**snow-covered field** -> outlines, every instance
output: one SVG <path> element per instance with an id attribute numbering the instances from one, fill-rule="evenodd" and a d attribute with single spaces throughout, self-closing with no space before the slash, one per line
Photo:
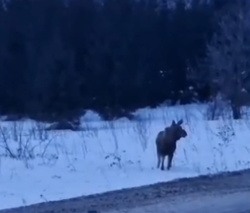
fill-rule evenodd
<path id="1" fill-rule="evenodd" d="M 82 118 L 82 131 L 75 132 L 69 131 L 43 131 L 45 123 L 37 123 L 31 120 L 27 120 L 15 122 L 0 121 L 0 209 L 32 204 L 45 201 L 58 200 L 72 197 L 97 193 L 118 189 L 172 180 L 178 178 L 196 176 L 202 174 L 214 173 L 222 171 L 230 171 L 250 168 L 250 123 L 247 118 L 237 121 L 227 118 L 211 121 L 206 119 L 207 105 L 193 105 L 170 107 L 160 107 L 156 109 L 143 109 L 136 111 L 136 121 L 130 121 L 124 118 L 111 122 L 102 121 L 98 115 L 90 111 Z M 179 141 L 177 151 L 173 161 L 173 168 L 169 171 L 156 170 L 155 139 L 158 132 L 171 123 L 173 119 L 177 120 L 181 118 L 185 121 L 183 127 L 188 131 L 188 137 Z M 20 157 L 20 159 L 14 159 L 8 156 L 12 154 Z M 10 151 L 6 151 L 6 146 Z"/>

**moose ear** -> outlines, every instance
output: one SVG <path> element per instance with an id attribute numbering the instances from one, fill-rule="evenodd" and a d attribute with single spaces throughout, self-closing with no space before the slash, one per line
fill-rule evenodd
<path id="1" fill-rule="evenodd" d="M 179 122 L 178 120 L 177 125 L 181 125 L 183 123 L 183 119 L 179 120 Z"/>
<path id="2" fill-rule="evenodd" d="M 176 124 L 174 120 L 172 120 L 172 126 L 175 126 Z"/>

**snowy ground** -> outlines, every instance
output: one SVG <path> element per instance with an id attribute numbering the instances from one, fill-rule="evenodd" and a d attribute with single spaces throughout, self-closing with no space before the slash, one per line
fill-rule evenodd
<path id="1" fill-rule="evenodd" d="M 101 121 L 98 115 L 89 112 L 82 119 L 83 131 L 76 132 L 68 131 L 45 132 L 42 128 L 48 124 L 39 123 L 29 120 L 14 122 L 0 121 L 0 209 L 15 207 L 46 201 L 56 200 L 124 188 L 171 180 L 182 177 L 189 177 L 203 174 L 237 170 L 250 168 L 250 143 L 249 139 L 250 129 L 250 123 L 247 118 L 236 122 L 231 119 L 222 119 L 215 121 L 207 121 L 206 116 L 206 105 L 189 105 L 174 107 L 161 107 L 157 109 L 143 109 L 136 112 L 137 120 L 132 122 L 126 119 L 122 119 L 112 122 Z M 180 141 L 173 163 L 173 168 L 169 171 L 156 170 L 155 141 L 156 134 L 173 120 L 184 119 L 184 127 L 188 133 L 188 137 Z M 5 156 L 10 154 L 5 149 L 7 145 L 13 154 L 17 155 L 19 144 L 23 149 L 21 160 L 15 160 Z"/>

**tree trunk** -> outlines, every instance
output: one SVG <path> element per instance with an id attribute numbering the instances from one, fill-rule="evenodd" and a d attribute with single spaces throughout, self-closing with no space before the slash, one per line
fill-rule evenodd
<path id="1" fill-rule="evenodd" d="M 236 104 L 231 104 L 232 111 L 233 115 L 233 119 L 236 119 L 237 120 L 241 118 L 240 106 L 239 106 Z"/>

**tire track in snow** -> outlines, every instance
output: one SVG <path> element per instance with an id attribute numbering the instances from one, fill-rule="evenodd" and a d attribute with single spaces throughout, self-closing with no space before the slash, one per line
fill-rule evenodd
<path id="1" fill-rule="evenodd" d="M 222 198 L 222 196 L 232 196 L 237 194 L 238 198 L 241 194 L 243 196 L 250 193 L 250 169 L 234 172 L 229 172 L 208 176 L 202 176 L 191 178 L 185 178 L 169 182 L 160 183 L 126 189 L 119 190 L 98 194 L 62 200 L 36 204 L 24 207 L 12 208 L 13 209 L 0 210 L 0 213 L 84 213 L 90 210 L 96 210 L 102 212 L 113 213 L 118 212 L 129 213 L 146 212 L 143 206 L 156 208 L 158 204 L 160 207 L 162 203 L 168 204 L 166 208 L 173 208 L 171 212 L 175 212 L 174 208 L 180 206 L 186 202 L 190 202 L 199 199 L 208 197 L 213 198 L 218 197 L 218 199 Z M 249 204 L 250 202 L 250 195 L 249 197 Z M 193 203 L 193 205 L 199 205 L 194 203 Z M 162 209 L 161 212 L 165 212 Z"/>

